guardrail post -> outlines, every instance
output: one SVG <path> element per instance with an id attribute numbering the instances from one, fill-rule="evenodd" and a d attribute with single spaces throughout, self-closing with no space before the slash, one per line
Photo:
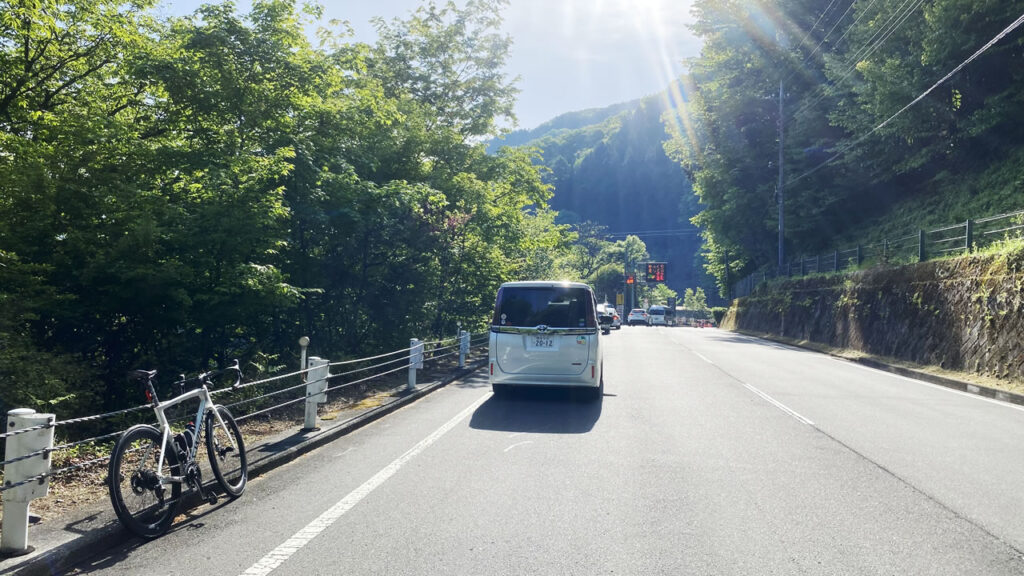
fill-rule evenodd
<path id="1" fill-rule="evenodd" d="M 308 359 L 308 370 L 306 374 L 306 391 L 304 431 L 312 431 L 317 429 L 318 404 L 326 403 L 327 399 L 326 390 L 328 386 L 329 368 L 329 360 L 313 356 Z"/>
<path id="2" fill-rule="evenodd" d="M 887 264 L 888 260 L 888 240 L 883 238 L 882 251 L 882 262 Z"/>
<path id="3" fill-rule="evenodd" d="M 304 371 L 308 368 L 307 363 L 307 350 L 310 340 L 307 336 L 302 336 L 298 341 L 300 348 L 300 371 Z M 307 379 L 305 372 L 302 376 L 302 381 L 306 381 Z"/>
<path id="4" fill-rule="evenodd" d="M 416 386 L 416 370 L 423 368 L 424 345 L 417 337 L 410 339 L 410 352 L 408 378 L 407 391 L 414 391 Z"/>
<path id="5" fill-rule="evenodd" d="M 837 272 L 839 271 L 838 250 L 835 250 L 833 254 L 833 272 Z"/>
<path id="6" fill-rule="evenodd" d="M 965 252 L 968 253 L 972 251 L 973 243 L 973 221 L 969 219 L 965 222 Z"/>
<path id="7" fill-rule="evenodd" d="M 862 247 L 859 243 L 856 248 L 856 255 L 858 269 L 860 267 L 863 261 L 863 251 Z"/>
<path id="8" fill-rule="evenodd" d="M 464 330 L 460 332 L 459 362 L 457 367 L 461 368 L 465 368 L 465 360 L 470 348 L 470 332 Z"/>
<path id="9" fill-rule="evenodd" d="M 919 262 L 924 262 L 926 259 L 925 234 L 925 232 L 922 228 L 919 232 L 919 255 L 918 253 Z"/>
<path id="10" fill-rule="evenodd" d="M 3 492 L 3 509 L 2 532 L 0 536 L 0 556 L 18 556 L 30 553 L 35 549 L 28 545 L 28 517 L 30 500 L 47 496 L 50 477 L 8 489 Z M 55 414 L 38 414 L 32 409 L 22 408 L 9 411 L 6 433 L 42 425 L 49 425 L 49 427 L 8 437 L 5 443 L 5 458 L 9 460 L 42 450 L 51 450 L 53 446 L 54 429 L 52 425 L 55 420 Z M 5 467 L 4 486 L 13 486 L 21 482 L 50 472 L 51 458 L 50 451 L 37 456 L 9 464 Z"/>

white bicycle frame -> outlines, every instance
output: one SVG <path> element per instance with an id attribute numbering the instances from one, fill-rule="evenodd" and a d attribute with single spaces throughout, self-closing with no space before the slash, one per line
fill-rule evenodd
<path id="1" fill-rule="evenodd" d="M 160 402 L 154 407 L 162 432 L 162 438 L 157 470 L 156 473 L 161 485 L 185 482 L 185 476 L 164 476 L 162 470 L 166 451 L 171 434 L 171 428 L 164 411 L 171 407 L 194 398 L 199 398 L 200 402 L 196 417 L 195 432 L 187 455 L 188 459 L 194 459 L 198 449 L 199 439 L 202 433 L 205 420 L 204 416 L 208 407 L 212 408 L 214 404 L 205 383 L 202 383 L 201 387 L 187 392 L 167 401 Z M 223 428 L 233 448 L 237 450 L 232 435 L 217 410 L 213 410 L 218 425 Z M 184 468 L 185 462 L 180 462 L 179 466 Z"/>

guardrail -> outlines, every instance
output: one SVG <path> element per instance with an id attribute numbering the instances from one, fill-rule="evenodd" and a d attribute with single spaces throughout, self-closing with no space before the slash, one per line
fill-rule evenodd
<path id="1" fill-rule="evenodd" d="M 48 494 L 51 479 L 89 468 L 96 468 L 109 462 L 109 454 L 53 469 L 52 455 L 87 445 L 94 446 L 113 441 L 132 425 L 146 419 L 130 417 L 152 411 L 151 403 L 122 410 L 60 421 L 55 414 L 40 414 L 31 409 L 21 408 L 8 411 L 7 428 L 0 436 L 5 444 L 5 459 L 0 464 L 3 470 L 3 483 L 0 488 L 3 499 L 3 517 L 0 532 L 0 556 L 15 556 L 29 553 L 33 549 L 28 544 L 29 503 Z M 328 393 L 341 391 L 402 371 L 408 371 L 407 391 L 415 390 L 417 372 L 446 358 L 458 358 L 458 368 L 464 368 L 471 351 L 487 346 L 488 332 L 474 337 L 468 331 L 461 331 L 458 337 L 424 342 L 412 338 L 410 347 L 369 357 L 332 362 L 315 356 L 306 357 L 308 338 L 301 339 L 300 370 L 242 384 L 234 389 L 228 388 L 211 391 L 211 396 L 229 395 L 231 402 L 224 405 L 237 414 L 236 421 L 240 422 L 305 402 L 304 430 L 316 429 L 319 405 L 327 403 Z M 55 430 L 78 424 L 115 419 L 117 431 L 54 445 Z M 170 422 L 178 425 L 194 416 L 187 414 Z"/>
<path id="2" fill-rule="evenodd" d="M 881 242 L 861 245 L 820 255 L 804 256 L 789 262 L 779 270 L 772 266 L 764 266 L 734 284 L 729 288 L 733 299 L 750 295 L 757 286 L 779 276 L 803 276 L 811 274 L 839 272 L 864 266 L 921 262 L 933 258 L 966 253 L 992 244 L 998 240 L 1024 237 L 1024 210 L 961 222 L 932 230 L 920 229 L 913 233 L 893 239 L 885 238 Z"/>

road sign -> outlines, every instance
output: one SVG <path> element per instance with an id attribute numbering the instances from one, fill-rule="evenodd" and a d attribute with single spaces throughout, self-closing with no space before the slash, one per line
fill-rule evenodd
<path id="1" fill-rule="evenodd" d="M 666 262 L 648 262 L 646 266 L 646 282 L 665 282 L 666 266 Z"/>
<path id="2" fill-rule="evenodd" d="M 617 293 L 616 296 L 616 306 L 621 307 L 623 306 L 624 302 L 624 294 L 622 293 Z"/>

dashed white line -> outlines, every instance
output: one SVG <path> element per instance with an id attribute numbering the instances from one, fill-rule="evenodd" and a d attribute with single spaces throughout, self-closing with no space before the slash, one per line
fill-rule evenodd
<path id="1" fill-rule="evenodd" d="M 469 406 L 369 479 L 311 522 L 246 570 L 242 576 L 265 576 L 269 574 L 337 520 L 393 475 L 404 465 L 457 425 L 492 395 L 488 393 L 483 395 Z"/>
<path id="2" fill-rule="evenodd" d="M 698 352 L 694 351 L 692 352 L 701 359 L 710 364 L 714 365 L 714 362 L 704 356 Z"/>
<path id="3" fill-rule="evenodd" d="M 739 382 L 745 387 L 752 392 L 781 410 L 792 417 L 805 424 L 810 426 L 814 426 L 813 422 L 773 398 L 755 387 L 744 382 Z"/>

